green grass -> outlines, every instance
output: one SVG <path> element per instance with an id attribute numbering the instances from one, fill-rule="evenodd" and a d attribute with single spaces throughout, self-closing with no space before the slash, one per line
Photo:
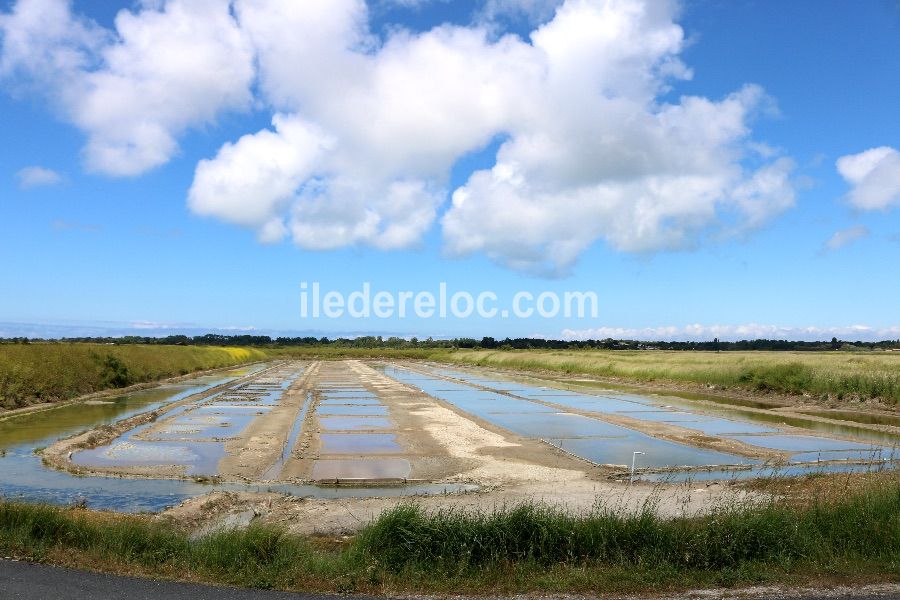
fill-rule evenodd
<path id="1" fill-rule="evenodd" d="M 627 516 L 603 511 L 581 518 L 545 508 L 529 506 L 479 515 L 444 512 L 428 514 L 410 505 L 392 510 L 359 537 L 362 546 L 389 569 L 419 568 L 451 573 L 495 567 L 510 561 L 542 565 L 587 563 L 626 566 L 653 564 L 675 571 L 734 569 L 746 564 L 765 563 L 787 567 L 801 561 L 828 562 L 836 558 L 870 558 L 890 561 L 900 559 L 900 490 L 830 506 L 817 506 L 800 510 L 773 505 L 751 510 L 740 508 L 725 509 L 707 518 L 662 520 L 650 510 Z"/>
<path id="2" fill-rule="evenodd" d="M 313 554 L 308 543 L 303 538 L 287 536 L 271 528 L 253 527 L 243 531 L 231 530 L 193 539 L 185 532 L 173 527 L 156 524 L 144 518 L 114 517 L 100 520 L 89 512 L 45 506 L 5 503 L 0 506 L 0 541 L 5 551 L 38 560 L 45 560 L 56 551 L 80 554 L 85 561 L 158 569 L 164 572 L 190 574 L 221 583 L 266 588 L 286 583 L 288 571 L 303 569 Z"/>
<path id="3" fill-rule="evenodd" d="M 840 400 L 859 399 L 877 399 L 889 404 L 900 403 L 900 352 L 730 352 L 563 350 L 559 351 L 530 350 L 459 350 L 433 353 L 432 359 L 465 364 L 616 378 L 644 383 L 696 384 L 720 388 L 791 394 L 808 394 L 816 397 Z"/>
<path id="4" fill-rule="evenodd" d="M 390 510 L 348 542 L 341 544 L 289 535 L 276 528 L 256 526 L 193 538 L 186 531 L 142 517 L 98 515 L 89 511 L 0 502 L 0 550 L 6 554 L 123 572 L 156 573 L 165 576 L 263 588 L 377 592 L 400 591 L 625 591 L 677 589 L 686 587 L 804 580 L 818 577 L 900 579 L 900 486 L 895 479 L 837 501 L 817 502 L 800 507 L 772 502 L 760 506 L 727 506 L 703 518 L 660 519 L 649 508 L 636 514 L 619 514 L 598 507 L 591 515 L 575 516 L 533 504 L 489 513 L 427 512 L 410 503 Z"/>
<path id="5" fill-rule="evenodd" d="M 230 366 L 267 358 L 270 354 L 259 349 L 226 347 L 111 345 L 80 343 L 34 343 L 30 344 L 0 344 L 0 407 L 10 409 L 38 403 L 61 401 L 104 389 L 121 387 L 204 370 Z"/>

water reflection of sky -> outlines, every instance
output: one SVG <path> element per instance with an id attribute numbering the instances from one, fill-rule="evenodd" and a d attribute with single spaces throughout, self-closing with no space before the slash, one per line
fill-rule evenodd
<path id="1" fill-rule="evenodd" d="M 754 419 L 757 413 L 726 408 L 728 418 L 693 412 L 688 402 L 653 396 L 644 397 L 631 393 L 601 390 L 594 394 L 499 380 L 448 368 L 429 368 L 432 376 L 392 366 L 385 366 L 384 373 L 444 400 L 471 414 L 524 436 L 539 438 L 570 453 L 599 464 L 630 465 L 634 451 L 643 452 L 638 459 L 639 467 L 696 467 L 716 465 L 759 465 L 757 461 L 734 455 L 661 440 L 627 428 L 565 412 L 566 408 L 587 412 L 605 413 L 696 430 L 704 435 L 720 436 L 764 448 L 792 453 L 792 463 L 840 460 L 892 460 L 900 457 L 894 449 L 866 440 L 850 442 L 822 437 L 784 434 L 776 425 L 790 420 L 779 415 Z M 858 465 L 797 465 L 786 466 L 785 474 L 799 474 L 813 469 L 858 470 Z M 761 468 L 734 471 L 728 476 L 749 477 L 762 475 Z M 843 436 L 858 428 L 838 426 L 824 429 Z M 691 475 L 668 473 L 668 478 L 681 479 Z M 729 475 L 726 471 L 715 470 L 719 477 Z M 884 437 L 875 432 L 871 437 L 880 440 Z M 458 381 L 443 380 L 438 375 L 452 378 Z M 542 403 L 557 405 L 556 410 Z"/>
<path id="2" fill-rule="evenodd" d="M 477 486 L 454 484 L 435 484 L 358 488 L 262 483 L 258 485 L 233 483 L 213 485 L 186 480 L 162 479 L 131 479 L 116 477 L 81 477 L 45 467 L 34 449 L 48 446 L 58 439 L 161 407 L 262 368 L 257 366 L 249 369 L 236 370 L 223 376 L 202 376 L 181 382 L 105 399 L 102 403 L 76 403 L 20 416 L 0 422 L 0 498 L 23 501 L 69 505 L 84 499 L 91 508 L 127 512 L 157 512 L 190 498 L 216 490 L 231 491 L 282 492 L 301 497 L 342 498 L 365 496 L 389 497 L 416 494 L 434 494 L 474 490 Z M 229 410 L 223 406 L 217 410 Z"/>

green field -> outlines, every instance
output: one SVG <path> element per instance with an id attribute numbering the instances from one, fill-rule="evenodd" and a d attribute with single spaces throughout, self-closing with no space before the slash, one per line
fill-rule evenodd
<path id="1" fill-rule="evenodd" d="M 123 387 L 203 370 L 231 366 L 268 358 L 269 352 L 251 348 L 180 346 L 111 345 L 80 343 L 34 343 L 30 344 L 0 344 L 0 408 L 11 409 L 39 403 L 55 402 L 106 389 Z"/>
<path id="2" fill-rule="evenodd" d="M 566 350 L 555 351 L 535 350 L 457 350 L 433 353 L 432 358 L 457 363 L 535 371 L 546 371 L 564 374 L 581 374 L 643 383 L 676 384 L 694 384 L 725 389 L 739 389 L 762 393 L 807 394 L 819 399 L 878 399 L 893 405 L 900 403 L 900 352 L 865 351 L 861 352 L 764 352 L 760 351 L 740 352 Z"/>
<path id="3" fill-rule="evenodd" d="M 251 525 L 248 529 L 222 531 L 197 538 L 188 531 L 150 517 L 103 514 L 77 509 L 0 502 L 0 551 L 3 555 L 95 569 L 265 588 L 376 593 L 407 592 L 624 592 L 747 584 L 864 578 L 897 581 L 900 576 L 900 484 L 893 478 L 829 501 L 821 500 L 795 505 L 774 500 L 752 506 L 724 506 L 704 517 L 658 518 L 651 509 L 625 515 L 599 506 L 588 515 L 574 516 L 535 505 L 498 509 L 492 513 L 426 512 L 409 503 L 388 511 L 353 538 L 341 540 L 300 537 L 269 526 Z"/>

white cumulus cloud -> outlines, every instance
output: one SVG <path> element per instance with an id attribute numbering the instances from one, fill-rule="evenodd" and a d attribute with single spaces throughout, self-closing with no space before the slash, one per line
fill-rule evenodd
<path id="1" fill-rule="evenodd" d="M 189 204 L 193 211 L 202 215 L 215 215 L 229 222 L 258 227 L 262 241 L 279 241 L 285 233 L 284 225 L 277 216 L 303 183 L 311 176 L 324 149 L 331 145 L 332 141 L 314 126 L 292 116 L 276 115 L 273 119 L 274 131 L 266 130 L 240 138 L 236 143 L 223 145 L 215 158 L 201 161 L 197 166 L 193 184 L 189 193 Z"/>
<path id="2" fill-rule="evenodd" d="M 90 169 L 113 175 L 136 175 L 167 162 L 178 150 L 177 137 L 189 127 L 210 123 L 221 110 L 248 107 L 253 97 L 249 89 L 254 77 L 254 50 L 232 16 L 229 0 L 172 0 L 162 3 L 144 3 L 136 12 L 121 10 L 115 20 L 115 31 L 109 31 L 72 13 L 70 3 L 63 0 L 18 0 L 10 14 L 0 16 L 0 31 L 3 41 L 0 70 L 43 88 L 62 115 L 86 133 L 85 160 Z"/>
<path id="3" fill-rule="evenodd" d="M 752 138 L 752 119 L 772 106 L 763 89 L 750 84 L 720 98 L 669 97 L 672 85 L 693 75 L 680 58 L 685 41 L 674 0 L 488 0 L 469 26 L 444 25 L 421 33 L 396 26 L 383 39 L 370 32 L 368 6 L 361 0 L 286 2 L 279 0 L 158 0 L 119 13 L 111 30 L 76 15 L 66 0 L 18 0 L 0 20 L 3 47 L 0 69 L 7 79 L 44 89 L 63 116 L 87 133 L 85 156 L 89 168 L 113 175 L 134 175 L 163 164 L 178 153 L 179 138 L 188 129 L 212 123 L 220 113 L 254 107 L 271 113 L 273 126 L 241 136 L 198 164 L 187 199 L 193 212 L 254 229 L 262 242 L 289 238 L 300 247 L 322 249 L 361 244 L 390 249 L 414 245 L 439 221 L 449 254 L 481 252 L 512 268 L 549 274 L 565 272 L 585 249 L 598 241 L 629 253 L 689 247 L 712 237 L 751 231 L 793 205 L 792 160 L 771 153 L 763 142 Z M 459 189 L 449 189 L 451 169 L 464 156 L 484 149 L 502 139 L 491 168 L 475 171 Z M 527 38 L 501 32 L 491 15 L 518 14 L 537 26 Z"/>
<path id="4" fill-rule="evenodd" d="M 462 254 L 479 251 L 515 268 L 544 272 L 566 270 L 583 250 L 599 239 L 621 251 L 636 252 L 679 248 L 693 245 L 710 226 L 733 232 L 757 227 L 795 203 L 790 176 L 794 163 L 785 157 L 750 170 L 741 161 L 755 152 L 747 123 L 754 113 L 767 107 L 768 100 L 760 87 L 749 85 L 718 101 L 700 97 L 683 97 L 676 104 L 659 102 L 670 80 L 691 77 L 690 70 L 677 59 L 684 42 L 682 29 L 673 21 L 673 7 L 666 3 L 610 2 L 606 3 L 568 2 L 557 11 L 555 18 L 532 34 L 535 61 L 541 65 L 539 82 L 526 92 L 533 104 L 526 117 L 514 123 L 492 169 L 474 173 L 466 184 L 453 192 L 452 206 L 443 219 L 444 233 L 450 250 Z"/>
<path id="5" fill-rule="evenodd" d="M 900 152 L 891 147 L 883 146 L 870 149 L 857 154 L 843 156 L 837 160 L 836 166 L 839 173 L 852 187 L 846 198 L 850 204 L 861 210 L 884 210 L 900 203 Z"/>
<path id="6" fill-rule="evenodd" d="M 62 176 L 54 170 L 38 166 L 28 166 L 18 171 L 16 175 L 21 188 L 28 189 L 37 187 L 57 185 L 63 181 Z"/>
<path id="7" fill-rule="evenodd" d="M 824 249 L 834 251 L 844 247 L 856 241 L 869 236 L 870 232 L 868 228 L 862 225 L 855 226 L 840 230 L 834 233 L 825 243 Z"/>
<path id="8" fill-rule="evenodd" d="M 576 330 L 567 328 L 561 332 L 563 339 L 579 340 L 596 339 L 624 339 L 642 341 L 710 341 L 716 338 L 725 341 L 768 339 L 815 341 L 826 341 L 836 338 L 849 341 L 879 341 L 900 338 L 900 327 L 876 327 L 865 325 L 859 325 L 820 327 L 812 326 L 806 327 L 784 326 L 754 323 L 733 325 L 712 325 L 696 324 L 639 328 L 608 327 L 600 327 Z"/>

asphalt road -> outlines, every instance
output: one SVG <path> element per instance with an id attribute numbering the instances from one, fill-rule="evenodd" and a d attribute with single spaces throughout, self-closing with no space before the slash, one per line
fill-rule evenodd
<path id="1" fill-rule="evenodd" d="M 29 563 L 0 560 L 0 599 L 5 600 L 335 600 L 336 596 L 309 594 L 297 594 L 168 582 L 101 574 Z"/>
<path id="2" fill-rule="evenodd" d="M 263 591 L 170 582 L 109 575 L 14 561 L 0 560 L 0 600 L 292 600 L 334 600 L 348 597 Z M 789 591 L 780 593 L 752 592 L 745 596 L 738 590 L 721 594 L 707 592 L 702 595 L 707 599 L 740 597 L 756 600 L 771 600 L 793 598 L 808 600 L 884 600 L 888 598 L 900 598 L 900 594 L 883 589 L 879 591 L 810 592 L 797 594 Z M 676 594 L 676 598 L 695 598 L 698 596 Z M 359 596 L 351 596 L 352 600 L 375 600 Z"/>

